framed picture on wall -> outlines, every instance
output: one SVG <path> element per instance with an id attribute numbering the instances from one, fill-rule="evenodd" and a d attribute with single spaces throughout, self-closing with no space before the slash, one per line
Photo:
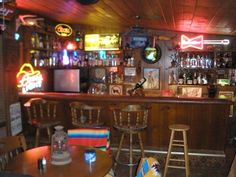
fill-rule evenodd
<path id="1" fill-rule="evenodd" d="M 125 67 L 124 70 L 124 75 L 127 76 L 136 76 L 136 68 L 134 67 Z"/>
<path id="2" fill-rule="evenodd" d="M 234 101 L 234 92 L 232 91 L 219 91 L 218 98 L 223 99 L 227 99 L 231 101 Z M 231 105 L 230 108 L 230 115 L 228 116 L 232 117 L 233 116 L 234 106 L 235 105 Z"/>
<path id="3" fill-rule="evenodd" d="M 112 84 L 109 86 L 109 94 L 112 95 L 122 95 L 123 93 L 123 86 L 122 85 Z"/>
<path id="4" fill-rule="evenodd" d="M 143 77 L 147 78 L 146 79 L 146 81 L 143 86 L 145 90 L 146 89 L 160 89 L 160 69 L 158 68 L 144 68 L 143 71 Z"/>
<path id="5" fill-rule="evenodd" d="M 182 96 L 189 97 L 202 97 L 202 88 L 200 87 L 183 87 L 182 90 Z"/>
<path id="6" fill-rule="evenodd" d="M 221 99 L 227 99 L 233 101 L 234 96 L 234 92 L 232 91 L 219 91 L 219 93 L 218 97 Z"/>

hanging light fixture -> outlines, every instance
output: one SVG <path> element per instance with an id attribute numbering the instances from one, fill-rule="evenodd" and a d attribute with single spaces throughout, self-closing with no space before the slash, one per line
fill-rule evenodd
<path id="1" fill-rule="evenodd" d="M 97 3 L 99 0 L 77 0 L 80 4 L 84 5 L 88 5 Z"/>

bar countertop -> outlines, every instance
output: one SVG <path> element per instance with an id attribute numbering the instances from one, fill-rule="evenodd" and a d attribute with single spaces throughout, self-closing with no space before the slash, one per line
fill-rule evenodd
<path id="1" fill-rule="evenodd" d="M 70 93 L 50 92 L 31 92 L 27 93 L 19 93 L 19 97 L 24 98 L 40 97 L 50 99 L 57 99 L 70 100 L 85 101 L 89 100 L 94 101 L 107 101 L 107 102 L 111 101 L 121 102 L 125 101 L 126 102 L 136 102 L 157 103 L 178 103 L 203 104 L 232 104 L 232 101 L 231 101 L 224 99 L 213 98 L 199 97 L 201 98 L 195 97 L 184 97 L 174 96 L 170 97 L 166 96 L 142 96 L 144 97 L 136 96 L 130 96 L 124 95 L 120 96 L 108 95 L 89 94 L 83 93 Z"/>

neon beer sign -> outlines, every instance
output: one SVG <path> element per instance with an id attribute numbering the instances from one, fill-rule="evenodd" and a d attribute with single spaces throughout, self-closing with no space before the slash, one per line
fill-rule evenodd
<path id="1" fill-rule="evenodd" d="M 120 39 L 119 34 L 86 34 L 85 37 L 85 51 L 102 50 L 119 50 L 120 44 Z"/>
<path id="2" fill-rule="evenodd" d="M 219 40 L 204 40 L 203 35 L 195 36 L 197 37 L 190 38 L 184 35 L 181 35 L 181 49 L 192 48 L 198 49 L 202 50 L 204 45 L 204 44 L 221 45 L 227 45 L 231 42 L 227 39 Z"/>
<path id="3" fill-rule="evenodd" d="M 22 89 L 22 93 L 25 93 L 32 90 L 36 88 L 40 88 L 42 87 L 42 83 L 43 79 L 41 72 L 37 70 L 34 70 L 31 64 L 30 63 L 26 63 L 22 65 L 19 72 L 18 71 L 16 78 L 17 76 L 17 87 Z"/>
<path id="4" fill-rule="evenodd" d="M 203 35 L 201 35 L 191 38 L 186 37 L 188 36 L 182 35 L 181 36 L 181 49 L 191 48 L 190 47 L 197 49 L 201 49 L 199 50 L 203 49 Z"/>
<path id="5" fill-rule="evenodd" d="M 65 24 L 58 24 L 57 26 L 56 24 L 55 30 L 56 34 L 63 37 L 67 37 L 71 35 L 73 30 L 72 29 L 69 25 Z"/>

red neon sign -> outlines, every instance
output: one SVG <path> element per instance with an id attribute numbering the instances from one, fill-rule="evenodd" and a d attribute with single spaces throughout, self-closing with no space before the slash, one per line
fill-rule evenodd
<path id="1" fill-rule="evenodd" d="M 191 38 L 186 37 L 188 36 L 182 35 L 181 36 L 181 47 L 180 45 L 181 49 L 191 48 L 190 47 L 197 49 L 201 49 L 199 50 L 203 49 L 204 40 L 203 39 L 203 35 L 201 35 Z"/>
<path id="2" fill-rule="evenodd" d="M 67 50 L 75 50 L 76 48 L 76 44 L 73 42 L 68 42 L 66 46 Z"/>
<path id="3" fill-rule="evenodd" d="M 18 82 L 17 86 L 18 88 L 22 88 L 22 92 L 24 93 L 34 89 L 36 88 L 40 88 L 42 87 L 42 83 L 43 79 L 41 72 L 37 70 L 34 70 L 31 64 L 30 63 L 26 63 L 22 65 L 19 72 L 18 71 L 16 78 L 17 76 L 17 82 Z"/>
<path id="4" fill-rule="evenodd" d="M 203 39 L 203 35 L 201 35 L 191 38 L 186 37 L 188 36 L 182 35 L 181 36 L 181 47 L 180 45 L 181 49 L 191 48 L 190 47 L 198 49 L 203 49 L 203 45 L 205 44 L 218 45 L 229 45 L 230 42 L 229 39 L 217 40 L 205 40 Z"/>

